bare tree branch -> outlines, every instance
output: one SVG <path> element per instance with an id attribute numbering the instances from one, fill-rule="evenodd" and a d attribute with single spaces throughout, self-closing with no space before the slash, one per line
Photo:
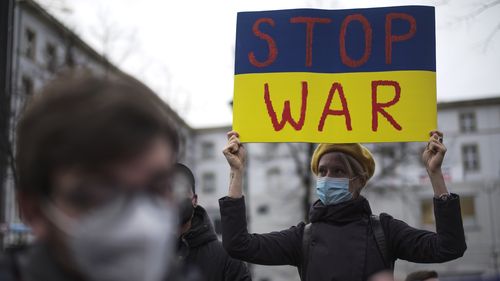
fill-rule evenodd
<path id="1" fill-rule="evenodd" d="M 303 168 L 304 164 L 301 160 L 299 156 L 299 150 L 294 143 L 286 143 L 290 151 L 290 155 L 291 155 L 296 165 L 296 173 L 302 178 L 304 174 Z"/>
<path id="2" fill-rule="evenodd" d="M 137 33 L 135 29 L 131 30 L 127 30 L 119 27 L 117 23 L 112 20 L 109 15 L 111 13 L 106 9 L 100 9 L 97 14 L 97 26 L 91 27 L 91 32 L 96 39 L 98 40 L 99 48 L 103 57 L 119 65 L 124 63 L 123 62 L 127 59 L 137 50 L 137 39 L 136 37 Z"/>
<path id="3" fill-rule="evenodd" d="M 308 222 L 309 217 L 308 217 L 310 205 L 310 192 L 312 177 L 312 175 L 309 169 L 309 164 L 308 160 L 312 155 L 314 145 L 310 143 L 302 143 L 296 144 L 290 143 L 286 143 L 290 151 L 290 155 L 291 155 L 293 159 L 295 164 L 296 172 L 300 180 L 302 186 L 304 190 L 304 196 L 302 202 L 304 221 Z M 306 158 L 302 161 L 300 156 L 305 153 Z M 300 148 L 304 148 L 304 153 L 301 153 Z"/>
<path id="4" fill-rule="evenodd" d="M 370 181 L 376 183 L 377 182 L 391 176 L 397 167 L 406 161 L 407 161 L 409 155 L 414 153 L 410 151 L 406 143 L 400 143 L 395 147 L 399 150 L 394 152 L 394 158 L 390 159 L 387 165 L 384 163 L 382 163 L 381 172 Z M 385 150 L 388 146 L 377 146 L 372 152 L 376 154 L 380 155 L 382 160 L 386 159 L 388 155 Z M 394 146 L 389 147 L 394 149 Z"/>
<path id="5" fill-rule="evenodd" d="M 58 11 L 63 13 L 67 13 L 69 14 L 73 13 L 73 9 L 67 5 L 66 1 L 64 0 L 51 0 L 49 1 L 40 1 L 40 3 L 44 5 L 47 10 L 54 11 Z"/>
<path id="6" fill-rule="evenodd" d="M 460 17 L 465 21 L 473 19 L 489 9 L 495 6 L 500 5 L 500 0 L 494 0 L 494 1 L 484 4 L 483 4 L 478 8 L 470 13 L 465 15 L 466 16 Z"/>
<path id="7" fill-rule="evenodd" d="M 490 33 L 486 39 L 485 43 L 483 47 L 483 52 L 485 52 L 487 50 L 496 34 L 500 31 L 500 21 Z"/>
<path id="8" fill-rule="evenodd" d="M 456 17 L 445 25 L 449 27 L 460 23 L 468 23 L 475 19 L 482 14 L 488 10 L 500 5 L 500 0 L 494 0 L 494 1 L 484 4 L 480 5 L 475 9 L 474 9 L 470 12 L 460 16 Z"/>
<path id="9" fill-rule="evenodd" d="M 451 26 L 458 23 L 465 23 L 469 24 L 473 20 L 477 18 L 481 15 L 488 11 L 497 8 L 495 7 L 500 7 L 500 0 L 492 0 L 492 1 L 478 5 L 477 7 L 470 12 L 466 14 L 456 18 L 454 21 L 448 22 L 447 26 Z M 493 28 L 482 44 L 482 52 L 485 52 L 491 44 L 494 38 L 498 33 L 500 29 L 500 23 Z"/>

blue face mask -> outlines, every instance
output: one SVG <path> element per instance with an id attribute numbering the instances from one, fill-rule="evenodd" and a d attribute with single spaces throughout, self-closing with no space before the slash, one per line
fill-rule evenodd
<path id="1" fill-rule="evenodd" d="M 317 179 L 316 189 L 317 191 L 317 195 L 324 205 L 331 205 L 341 203 L 352 199 L 353 197 L 351 192 L 349 192 L 349 184 L 350 180 L 347 178 L 340 178 L 322 177 Z"/>

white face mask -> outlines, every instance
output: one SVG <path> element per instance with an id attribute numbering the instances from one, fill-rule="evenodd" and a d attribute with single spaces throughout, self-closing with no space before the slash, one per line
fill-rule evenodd
<path id="1" fill-rule="evenodd" d="M 45 212 L 49 218 L 67 237 L 67 245 L 77 266 L 83 274 L 93 281 L 121 281 L 130 280 L 159 281 L 163 280 L 168 272 L 169 265 L 174 254 L 174 243 L 176 235 L 177 217 L 176 211 L 163 200 L 142 195 L 128 198 L 123 197 L 103 207 L 91 212 L 77 221 L 65 214 L 52 203 L 48 204 Z"/>

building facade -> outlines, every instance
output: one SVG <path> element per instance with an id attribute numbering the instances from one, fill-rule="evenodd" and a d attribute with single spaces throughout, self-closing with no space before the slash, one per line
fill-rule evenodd
<path id="1" fill-rule="evenodd" d="M 4 195 L 4 200 L 1 205 L 4 209 L 0 233 L 5 234 L 4 242 L 7 244 L 16 242 L 27 230 L 21 223 L 16 205 L 14 188 L 15 184 L 14 178 L 15 169 L 13 165 L 15 146 L 15 130 L 17 121 L 27 101 L 51 79 L 55 77 L 57 73 L 76 69 L 87 70 L 97 75 L 106 75 L 112 77 L 130 77 L 88 45 L 75 33 L 56 19 L 34 1 L 30 0 L 15 1 L 13 39 L 12 47 L 13 51 L 11 75 L 11 83 L 12 87 L 10 98 L 11 103 L 9 115 L 0 117 L 9 119 L 10 124 L 8 132 L 9 142 L 6 146 L 11 150 L 6 152 L 11 156 L 8 167 L 2 167 L 6 172 L 6 179 L 0 184 L 1 190 Z M 181 139 L 180 159 L 184 162 L 191 164 L 193 158 L 190 154 L 192 129 L 171 109 L 171 122 L 177 126 Z"/>

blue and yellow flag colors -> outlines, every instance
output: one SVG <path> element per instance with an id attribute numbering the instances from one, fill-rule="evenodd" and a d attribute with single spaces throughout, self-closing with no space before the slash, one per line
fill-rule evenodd
<path id="1" fill-rule="evenodd" d="M 316 142 L 320 143 L 418 141 L 427 141 L 429 132 L 436 127 L 435 11 L 433 7 L 419 6 L 402 6 L 381 8 L 338 10 L 303 9 L 238 13 L 236 48 L 233 130 L 238 131 L 243 142 Z"/>

